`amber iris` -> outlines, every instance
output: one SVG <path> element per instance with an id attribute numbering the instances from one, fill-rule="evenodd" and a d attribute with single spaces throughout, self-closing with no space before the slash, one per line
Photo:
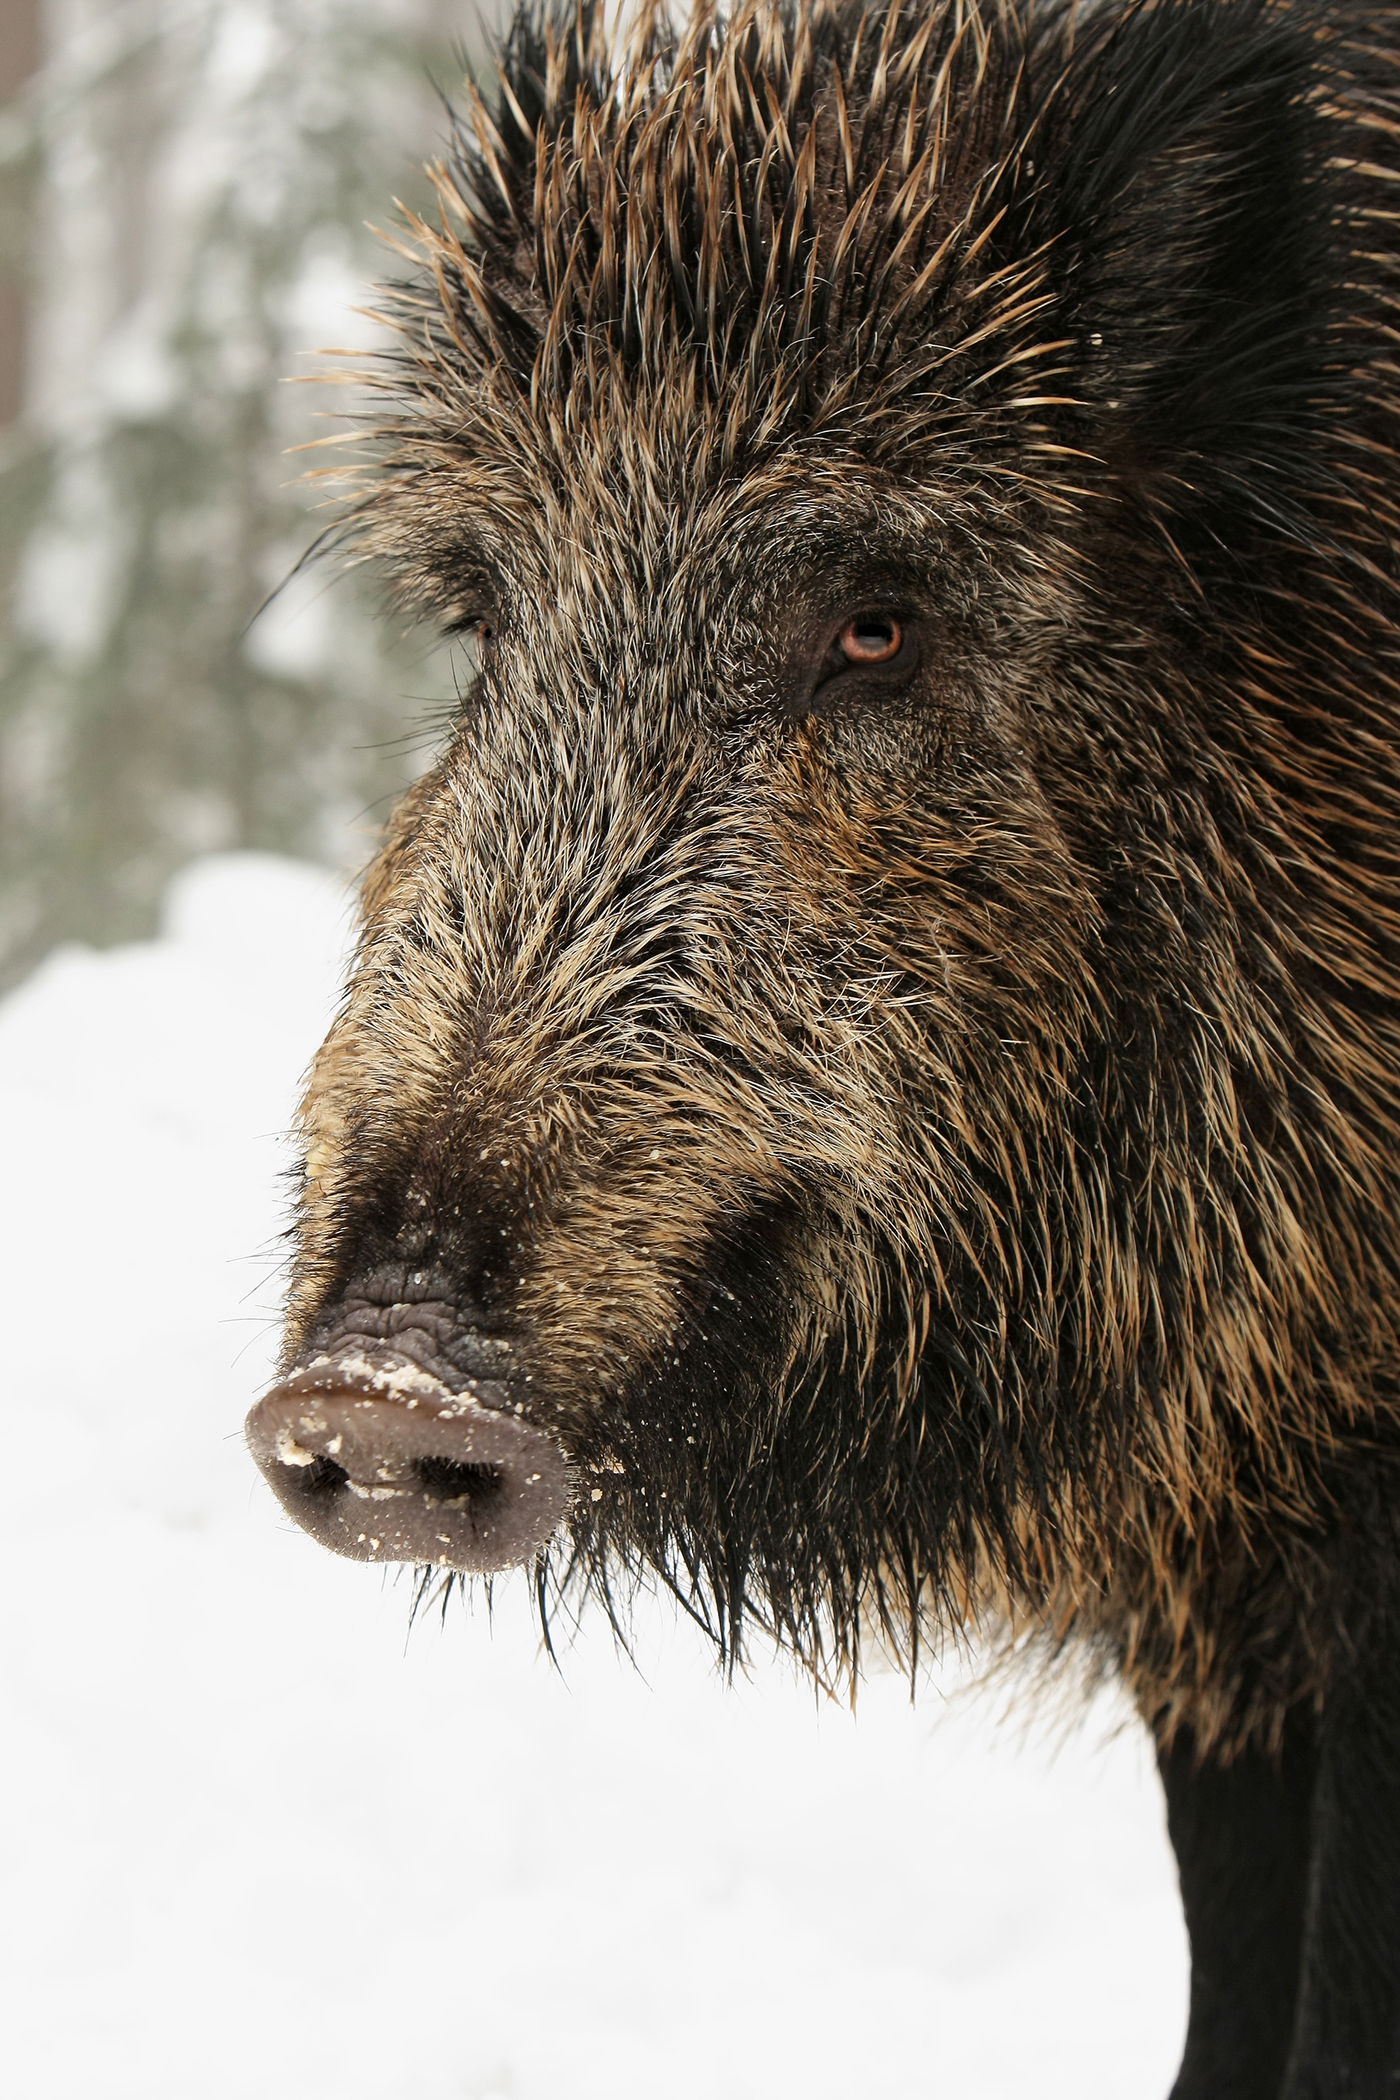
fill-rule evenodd
<path id="1" fill-rule="evenodd" d="M 891 661 L 899 653 L 903 639 L 902 630 L 898 622 L 885 616 L 865 615 L 851 620 L 842 630 L 837 641 L 837 652 L 845 663 L 854 666 L 877 665 Z"/>

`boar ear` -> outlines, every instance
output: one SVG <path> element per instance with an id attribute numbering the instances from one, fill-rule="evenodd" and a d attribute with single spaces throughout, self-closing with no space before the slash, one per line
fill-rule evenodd
<path id="1" fill-rule="evenodd" d="M 460 106 L 449 105 L 455 148 L 449 157 L 461 191 L 476 200 L 479 214 L 500 229 L 528 225 L 533 208 L 538 136 L 552 136 L 570 119 L 580 86 L 600 106 L 607 101 L 608 51 L 603 9 L 597 0 L 577 0 L 561 6 L 554 0 L 523 0 L 495 51 L 494 82 L 483 68 L 480 92 L 469 74 Z"/>
<path id="2" fill-rule="evenodd" d="M 1326 343 L 1350 260 L 1327 158 L 1336 141 L 1315 103 L 1321 84 L 1317 38 L 1258 4 L 1188 6 L 1132 8 L 1071 70 L 1056 126 L 1053 245 L 1079 365 L 1079 391 L 1096 426 L 1090 448 L 1147 484 L 1142 493 L 1178 511 L 1215 500 L 1272 502 L 1267 492 L 1276 466 L 1296 473 L 1302 429 L 1317 412 L 1318 385 L 1335 353 Z"/>
<path id="3" fill-rule="evenodd" d="M 542 129 L 550 137 L 573 123 L 580 88 L 591 106 L 605 110 L 616 95 L 617 45 L 608 30 L 603 0 L 526 0 L 513 19 L 498 61 L 494 122 L 505 165 L 518 177 L 525 200 L 533 197 L 537 137 Z M 651 67 L 672 50 L 674 39 L 664 9 L 654 0 L 635 8 L 627 40 L 629 70 L 645 80 Z"/>
<path id="4" fill-rule="evenodd" d="M 580 84 L 599 90 L 607 62 L 602 7 L 593 0 L 578 0 L 574 6 L 549 5 L 549 0 L 528 0 L 514 16 L 498 64 L 497 125 L 507 159 L 533 179 L 535 142 L 541 124 L 551 133 L 571 111 Z"/>

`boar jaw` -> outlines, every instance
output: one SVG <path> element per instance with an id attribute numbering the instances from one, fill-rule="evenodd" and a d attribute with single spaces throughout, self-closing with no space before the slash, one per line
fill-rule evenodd
<path id="1" fill-rule="evenodd" d="M 287 1513 L 322 1545 L 351 1559 L 430 1564 L 471 1573 L 490 1573 L 535 1559 L 567 1513 L 571 1498 L 568 1466 L 556 1443 L 520 1417 L 505 1387 L 483 1384 L 455 1392 L 407 1358 L 374 1344 L 323 1355 L 286 1377 L 253 1408 L 246 1428 L 252 1454 Z"/>

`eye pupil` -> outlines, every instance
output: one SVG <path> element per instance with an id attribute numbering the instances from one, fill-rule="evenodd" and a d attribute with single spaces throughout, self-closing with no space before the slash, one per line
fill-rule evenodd
<path id="1" fill-rule="evenodd" d="M 903 639 L 901 626 L 895 619 L 878 615 L 863 615 L 851 620 L 842 630 L 837 643 L 838 652 L 846 663 L 855 666 L 879 664 L 891 661 L 899 653 Z"/>

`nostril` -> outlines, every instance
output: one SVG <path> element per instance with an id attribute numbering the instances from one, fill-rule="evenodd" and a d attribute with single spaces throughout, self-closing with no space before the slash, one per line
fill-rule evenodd
<path id="1" fill-rule="evenodd" d="M 509 1408 L 489 1405 L 478 1389 L 453 1391 L 412 1360 L 371 1345 L 322 1357 L 288 1377 L 253 1408 L 247 1424 L 252 1453 L 288 1515 L 332 1550 L 363 1560 L 411 1562 L 485 1573 L 529 1562 L 545 1547 L 573 1499 L 567 1459 L 553 1440 Z"/>
<path id="2" fill-rule="evenodd" d="M 298 1485 L 302 1493 L 311 1498 L 328 1499 L 348 1483 L 349 1475 L 347 1469 L 325 1454 L 316 1454 L 310 1463 L 301 1469 Z"/>
<path id="3" fill-rule="evenodd" d="M 431 1454 L 416 1461 L 416 1472 L 427 1496 L 439 1502 L 459 1502 L 466 1500 L 479 1507 L 500 1494 L 503 1486 L 503 1475 L 500 1467 L 469 1461 L 456 1461 Z"/>

